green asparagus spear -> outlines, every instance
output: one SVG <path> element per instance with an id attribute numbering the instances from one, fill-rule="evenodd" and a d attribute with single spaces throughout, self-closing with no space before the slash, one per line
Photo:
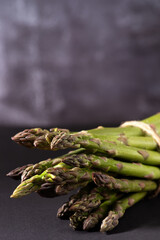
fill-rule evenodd
<path id="1" fill-rule="evenodd" d="M 71 170 L 60 167 L 61 168 L 55 167 L 57 168 L 50 168 L 45 171 L 40 175 L 36 175 L 22 182 L 15 190 L 11 196 L 11 198 L 16 198 L 24 196 L 29 194 L 40 189 L 42 184 L 47 183 L 53 183 L 54 185 L 58 185 L 70 183 L 75 184 L 80 183 L 78 182 L 92 181 L 92 170 L 90 170 L 75 168 L 71 169 Z"/>
<path id="2" fill-rule="evenodd" d="M 98 207 L 101 203 L 101 202 L 104 198 L 103 194 L 101 192 L 91 191 L 91 192 L 84 195 L 73 204 L 72 205 L 70 208 L 70 211 L 76 212 L 77 211 L 88 212 L 91 208 L 91 210 Z"/>
<path id="3" fill-rule="evenodd" d="M 56 165 L 60 163 L 64 157 L 71 156 L 69 155 L 81 153 L 85 150 L 81 148 L 82 149 L 76 149 L 78 150 L 71 151 L 64 155 L 57 158 L 52 159 L 48 159 L 35 164 L 30 166 L 25 169 L 22 175 L 21 180 L 23 181 L 30 178 L 35 175 L 39 175 L 45 171 L 47 169 L 52 167 L 56 167 Z"/>
<path id="4" fill-rule="evenodd" d="M 66 148 L 70 147 L 74 147 L 75 148 L 80 147 L 80 144 L 82 144 L 82 140 L 95 138 L 99 138 L 103 140 L 106 136 L 110 136 L 116 135 L 117 137 L 120 136 L 140 136 L 147 135 L 139 128 L 134 127 L 116 128 L 111 128 L 97 127 L 99 128 L 88 130 L 89 131 L 84 131 L 73 133 L 66 129 L 62 129 L 54 128 L 49 131 L 45 129 L 43 130 L 39 128 L 29 129 L 27 129 L 15 135 L 12 139 L 13 140 L 18 143 L 27 147 L 34 148 L 38 148 L 48 150 L 54 150 Z M 160 130 L 160 115 L 159 113 L 147 119 L 143 120 L 143 122 L 150 124 L 155 128 L 159 134 Z M 151 146 L 153 142 L 151 138 Z M 143 140 L 144 144 L 146 143 Z"/>
<path id="5" fill-rule="evenodd" d="M 62 137 L 58 140 L 52 141 L 52 150 L 54 147 L 57 151 L 57 149 L 72 147 L 82 147 L 93 151 L 94 150 L 98 152 L 103 152 L 101 153 L 108 155 L 106 156 L 115 157 L 128 161 L 134 162 L 138 162 L 149 165 L 160 165 L 160 153 L 153 151 L 141 149 L 139 148 L 131 147 L 123 145 L 119 145 L 115 143 L 108 142 L 107 140 L 96 139 L 92 138 L 87 134 L 84 133 L 83 136 L 74 135 L 70 135 Z"/>
<path id="6" fill-rule="evenodd" d="M 94 187 L 91 192 L 82 196 L 83 197 L 79 199 L 70 207 L 70 211 L 75 212 L 70 218 L 70 226 L 74 229 L 82 229 L 83 225 L 83 221 L 87 218 L 91 211 L 98 208 L 104 200 L 108 200 L 108 205 L 111 201 L 117 194 L 114 192 L 109 191 L 104 188 Z"/>
<path id="7" fill-rule="evenodd" d="M 39 175 L 45 171 L 47 169 L 55 166 L 61 162 L 62 158 L 58 157 L 60 158 L 50 159 L 50 158 L 46 160 L 40 162 L 28 167 L 29 168 L 26 168 L 22 174 L 21 179 L 21 181 L 23 181 L 30 178 L 35 175 Z"/>
<path id="8" fill-rule="evenodd" d="M 109 231 L 116 227 L 118 225 L 119 219 L 120 218 L 123 216 L 126 210 L 127 209 L 132 206 L 136 203 L 142 199 L 146 196 L 147 192 L 138 192 L 140 193 L 135 193 L 130 195 L 127 197 L 125 197 L 117 202 L 113 208 L 113 210 L 109 212 L 108 216 L 103 220 L 101 226 L 100 231 L 103 232 Z"/>
<path id="9" fill-rule="evenodd" d="M 160 165 L 160 153 L 154 151 L 137 148 L 124 145 L 120 144 L 118 144 L 115 142 L 111 142 L 102 138 L 94 138 L 94 136 L 86 131 L 82 131 L 82 132 L 71 134 L 67 132 L 62 133 L 62 131 L 60 134 L 53 138 L 48 138 L 53 140 L 50 140 L 52 141 L 46 143 L 46 138 L 43 137 L 42 139 L 38 141 L 38 145 L 40 142 L 40 146 L 43 146 L 43 141 L 46 148 L 46 144 L 48 144 L 48 149 L 55 150 L 69 148 L 85 148 L 96 152 L 101 152 L 111 157 L 117 157 L 124 160 L 133 162 L 138 162 L 149 165 Z M 36 144 L 34 143 L 35 146 L 38 147 L 37 142 Z"/>
<path id="10" fill-rule="evenodd" d="M 93 173 L 93 179 L 94 181 L 98 186 L 105 187 L 108 189 L 113 190 L 117 190 L 123 192 L 135 192 L 148 191 L 152 191 L 156 189 L 157 188 L 157 184 L 155 181 L 138 179 L 121 179 L 115 178 L 106 174 L 99 172 L 95 172 L 97 173 Z"/>
<path id="11" fill-rule="evenodd" d="M 98 208 L 91 212 L 84 221 L 83 224 L 83 230 L 89 231 L 90 230 L 94 228 L 106 215 L 108 211 L 110 206 L 122 196 L 117 194 L 118 193 L 112 193 L 114 194 L 110 194 L 110 198 L 106 200 L 102 203 L 101 204 Z"/>
<path id="12" fill-rule="evenodd" d="M 43 187 L 46 183 L 51 185 L 53 182 L 52 177 L 54 178 L 57 173 L 58 176 L 58 172 L 64 171 L 64 172 L 71 168 L 67 165 L 65 163 L 61 162 L 60 163 L 48 169 L 51 170 L 52 168 L 52 173 L 54 170 L 55 175 L 53 175 L 48 172 L 47 171 L 49 170 L 45 170 L 42 174 L 38 175 L 35 175 L 30 178 L 25 180 L 16 188 L 14 192 L 11 196 L 11 198 L 14 197 L 19 197 L 27 195 L 33 192 L 35 192 L 41 189 L 41 186 L 43 191 Z"/>
<path id="13" fill-rule="evenodd" d="M 160 169 L 157 167 L 149 166 L 139 163 L 130 163 L 124 162 L 110 158 L 109 158 L 102 156 L 91 154 L 87 154 L 83 153 L 85 154 L 79 154 L 64 158 L 62 161 L 68 165 L 81 168 L 94 168 L 102 170 L 105 172 L 112 172 L 117 173 L 121 175 L 136 177 L 150 179 L 159 179 L 160 177 Z"/>

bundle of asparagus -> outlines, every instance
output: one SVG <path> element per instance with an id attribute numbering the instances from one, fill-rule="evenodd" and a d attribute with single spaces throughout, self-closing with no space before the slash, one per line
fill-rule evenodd
<path id="1" fill-rule="evenodd" d="M 124 214 L 127 209 L 147 196 L 155 196 L 159 193 L 160 167 L 160 155 L 159 151 L 160 143 L 160 112 L 140 122 L 134 121 L 125 123 L 119 127 L 113 128 L 98 127 L 94 129 L 77 132 L 71 132 L 66 129 L 53 128 L 49 130 L 43 130 L 39 128 L 27 129 L 15 135 L 12 139 L 19 144 L 31 148 L 38 148 L 46 150 L 54 150 L 70 148 L 76 148 L 76 150 L 71 151 L 64 155 L 54 159 L 48 159 L 35 164 L 30 164 L 14 169 L 6 175 L 12 178 L 22 180 L 11 196 L 11 198 L 18 198 L 36 191 L 42 197 L 53 197 L 68 194 L 70 191 L 79 188 L 78 192 L 70 197 L 68 201 L 58 210 L 57 217 L 70 220 L 70 226 L 76 229 L 90 230 L 98 226 L 100 227 L 100 231 L 104 232 L 112 230 L 117 225 L 119 220 Z"/>

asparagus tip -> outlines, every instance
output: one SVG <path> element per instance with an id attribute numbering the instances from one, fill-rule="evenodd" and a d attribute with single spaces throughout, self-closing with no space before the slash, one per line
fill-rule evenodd
<path id="1" fill-rule="evenodd" d="M 40 183 L 39 185 L 38 181 L 36 184 L 35 180 L 39 179 L 39 177 L 40 176 L 36 175 L 31 178 L 26 180 L 18 185 L 18 187 L 16 188 L 11 196 L 11 198 L 19 198 L 29 194 L 33 192 L 38 191 L 41 185 Z"/>
<path id="2" fill-rule="evenodd" d="M 110 211 L 107 217 L 103 220 L 100 228 L 100 232 L 105 232 L 110 231 L 117 226 L 119 222 L 120 214 L 117 213 L 113 211 Z"/>
<path id="3" fill-rule="evenodd" d="M 87 220 L 87 218 L 85 222 L 84 220 L 83 227 L 84 232 L 85 231 L 89 231 L 92 227 L 92 221 L 91 220 Z"/>
<path id="4" fill-rule="evenodd" d="M 11 137 L 11 141 L 12 140 L 16 142 L 18 142 L 20 138 L 21 136 L 22 138 L 22 133 L 25 131 L 21 132 L 20 132 Z"/>
<path id="5" fill-rule="evenodd" d="M 16 139 L 16 135 L 12 137 L 11 136 L 11 140 L 15 141 Z"/>
<path id="6" fill-rule="evenodd" d="M 11 196 L 10 194 L 10 198 L 16 198 L 13 193 Z"/>
<path id="7" fill-rule="evenodd" d="M 11 171 L 5 175 L 8 177 L 11 177 L 12 175 L 12 171 Z"/>

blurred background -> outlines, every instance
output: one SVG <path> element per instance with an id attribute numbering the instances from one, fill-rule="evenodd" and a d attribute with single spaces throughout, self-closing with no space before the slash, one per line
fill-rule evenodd
<path id="1" fill-rule="evenodd" d="M 80 126 L 84 128 L 99 125 L 113 125 L 125 120 L 140 119 L 160 111 L 160 1 L 156 0 L 125 0 L 121 1 L 117 0 L 44 0 L 35 1 L 27 0 L 0 0 L 0 126 L 54 126 L 65 127 Z"/>

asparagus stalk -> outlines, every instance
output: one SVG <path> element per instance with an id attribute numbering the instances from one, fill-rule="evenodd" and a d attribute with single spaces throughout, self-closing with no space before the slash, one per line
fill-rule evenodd
<path id="1" fill-rule="evenodd" d="M 112 201 L 109 200 L 112 199 L 116 196 L 116 193 L 114 192 L 110 192 L 103 188 L 100 188 L 96 187 L 87 195 L 83 195 L 81 199 L 77 200 L 70 208 L 71 212 L 75 212 L 70 218 L 70 226 L 74 229 L 82 229 L 83 225 L 83 221 L 87 218 L 91 211 L 98 208 L 101 204 L 104 199 L 106 200 L 107 198 L 108 203 Z M 105 191 L 106 199 L 103 194 Z"/>
<path id="2" fill-rule="evenodd" d="M 68 156 L 72 154 L 79 153 L 84 151 L 84 149 L 77 149 L 79 150 L 72 151 L 65 155 L 54 159 L 49 159 L 45 160 L 33 165 L 34 164 L 30 164 L 20 167 L 19 167 L 9 172 L 7 175 L 8 176 L 14 179 L 19 180 L 21 179 L 23 181 L 37 174 L 39 175 L 40 174 L 48 168 L 55 166 L 57 164 L 62 161 L 62 158 Z M 149 149 L 153 150 L 156 149 L 157 145 L 155 141 L 150 137 L 130 137 L 122 136 L 118 137 L 116 136 L 112 136 L 110 137 L 106 136 L 106 140 L 115 143 L 113 142 L 119 143 L 119 142 L 126 145 L 131 146 Z"/>
<path id="3" fill-rule="evenodd" d="M 50 143 L 47 137 L 47 139 L 43 136 L 33 144 L 39 148 L 39 146 L 43 148 L 43 143 L 45 147 L 45 150 L 48 143 L 48 149 L 53 150 L 63 149 L 68 148 L 81 148 L 79 147 L 85 148 L 104 153 L 111 157 L 117 157 L 121 159 L 133 162 L 138 162 L 143 163 L 149 165 L 160 165 L 160 153 L 154 151 L 137 148 L 124 145 L 120 144 L 118 144 L 115 142 L 111 142 L 107 140 L 104 140 L 104 138 L 94 138 L 94 135 L 86 131 L 78 132 L 80 133 L 70 134 L 69 132 L 65 131 L 66 132 L 61 132 L 57 135 L 52 138 L 53 137 L 48 138 L 51 140 Z"/>
<path id="4" fill-rule="evenodd" d="M 54 175 L 49 173 L 48 170 L 50 171 L 52 168 L 52 173 L 54 172 L 55 176 L 56 175 L 62 171 L 66 171 L 70 168 L 68 164 L 67 166 L 66 164 L 62 162 L 54 166 L 53 167 L 46 170 L 41 174 L 39 175 L 35 175 L 30 178 L 23 181 L 21 183 L 15 190 L 11 196 L 12 199 L 12 197 L 14 198 L 21 197 L 29 194 L 33 192 L 35 192 L 41 189 L 42 186 L 42 193 L 43 191 L 43 187 L 46 186 L 45 184 L 47 183 L 47 186 L 49 183 L 51 188 L 51 184 L 53 184 L 52 176 L 53 178 L 55 177 Z"/>
<path id="5" fill-rule="evenodd" d="M 98 208 L 91 212 L 84 221 L 83 224 L 83 230 L 84 230 L 88 231 L 92 229 L 105 217 L 107 212 L 108 212 L 109 208 L 113 203 L 119 199 L 121 195 L 116 194 L 118 193 L 113 193 L 115 194 L 110 195 L 110 198 L 106 200 L 102 203 L 101 204 Z"/>
<path id="6" fill-rule="evenodd" d="M 118 173 L 121 175 L 136 177 L 148 179 L 159 179 L 160 177 L 160 170 L 158 167 L 150 166 L 145 165 L 140 163 L 130 163 L 124 162 L 110 158 L 109 158 L 102 156 L 90 154 L 86 155 L 88 154 L 82 153 L 84 154 L 79 154 L 64 158 L 62 161 L 68 165 L 81 168 L 94 168 L 102 170 L 105 172 L 111 172 Z"/>
<path id="7" fill-rule="evenodd" d="M 93 187 L 93 182 L 90 183 L 89 183 L 84 187 L 83 187 L 75 194 L 70 197 L 68 202 L 65 203 L 58 209 L 57 216 L 58 217 L 62 219 L 67 219 L 72 215 L 72 211 L 71 213 L 70 208 L 74 203 L 75 202 L 79 199 L 85 194 L 89 192 Z"/>
<path id="8" fill-rule="evenodd" d="M 80 211 L 87 212 L 93 210 L 93 209 L 98 207 L 104 199 L 107 200 L 109 200 L 113 195 L 114 197 L 115 193 L 114 191 L 110 191 L 108 190 L 104 187 L 98 187 L 96 186 L 89 191 L 82 195 L 81 198 L 77 199 L 78 200 L 74 202 L 70 208 L 70 211 L 77 212 L 75 211 Z"/>
<path id="9" fill-rule="evenodd" d="M 97 150 L 99 152 L 105 153 L 106 155 L 110 157 L 114 157 L 128 161 L 135 162 L 143 163 L 143 164 L 159 166 L 160 164 L 160 153 L 154 151 L 141 149 L 139 148 L 131 147 L 123 145 L 119 145 L 115 143 L 110 143 L 110 142 L 98 139 L 93 139 L 87 140 L 87 139 L 83 141 L 81 141 L 81 146 L 85 147 L 83 148 L 93 149 Z"/>
<path id="10" fill-rule="evenodd" d="M 123 192 L 135 192 L 148 191 L 152 191 L 156 189 L 157 187 L 157 183 L 153 181 L 149 180 L 136 179 L 118 179 L 108 175 L 100 172 L 95 172 L 97 173 L 93 173 L 93 179 L 94 181 L 98 186 L 105 187 L 108 189 L 113 190 L 117 190 Z"/>
<path id="11" fill-rule="evenodd" d="M 52 159 L 48 158 L 50 159 L 45 160 L 28 167 L 29 168 L 26 168 L 22 174 L 21 179 L 21 181 L 23 181 L 30 178 L 35 175 L 40 175 L 44 171 L 49 168 L 53 167 L 60 163 L 62 158 L 58 158 Z"/>
<path id="12" fill-rule="evenodd" d="M 55 173 L 54 169 L 49 169 L 47 170 L 47 174 L 52 174 L 49 176 L 50 180 L 51 181 L 55 183 L 53 184 L 57 184 L 57 185 L 70 183 L 71 184 L 75 184 L 86 181 L 92 181 L 92 172 L 94 171 L 87 169 L 81 169 L 76 167 L 72 169 L 67 171 L 63 171 L 63 169 L 57 169 L 59 170 Z"/>
<path id="13" fill-rule="evenodd" d="M 94 191 L 90 191 L 92 192 L 86 194 L 82 196 L 83 197 L 79 199 L 70 207 L 70 211 L 76 212 L 77 211 L 87 212 L 93 209 L 98 207 L 101 203 L 101 202 L 104 198 L 103 194 L 102 193 L 97 191 L 97 193 L 94 189 Z"/>
<path id="14" fill-rule="evenodd" d="M 80 183 L 78 182 L 92 181 L 92 170 L 81 169 L 77 168 L 76 167 L 70 170 L 61 167 L 61 168 L 56 167 L 58 168 L 50 168 L 45 171 L 40 175 L 36 175 L 22 182 L 15 190 L 11 196 L 11 198 L 16 198 L 24 196 L 36 191 L 38 191 L 41 187 L 42 184 L 47 183 L 53 183 L 54 185 L 58 185 L 70 183 L 75 184 Z"/>
<path id="15" fill-rule="evenodd" d="M 84 131 L 73 133 L 66 129 L 62 129 L 54 128 L 49 130 L 37 128 L 31 129 L 27 129 L 15 135 L 12 139 L 13 140 L 19 144 L 32 148 L 38 148 L 46 150 L 54 150 L 61 149 L 69 147 L 79 147 L 80 142 L 79 144 L 78 140 L 84 139 L 84 141 L 87 137 L 91 139 L 94 138 L 104 138 L 104 136 L 114 135 L 119 136 L 125 135 L 126 136 L 142 136 L 147 135 L 140 129 L 135 127 L 115 128 L 111 128 L 97 127 L 99 128 L 88 130 L 89 131 Z M 154 127 L 159 134 L 160 130 L 160 115 L 159 113 L 147 119 L 143 120 L 143 122 L 150 124 Z M 71 141 L 70 143 L 68 142 Z"/>
<path id="16" fill-rule="evenodd" d="M 109 212 L 108 216 L 103 220 L 101 226 L 100 231 L 103 232 L 109 231 L 116 227 L 118 225 L 119 219 L 120 218 L 122 217 L 127 209 L 132 206 L 136 203 L 142 199 L 146 196 L 147 192 L 138 192 L 140 193 L 136 193 L 129 195 L 129 196 L 122 199 L 117 202 L 113 208 L 113 210 Z"/>
<path id="17" fill-rule="evenodd" d="M 82 138 L 76 135 L 71 135 L 67 137 L 62 138 L 57 141 L 52 142 L 52 148 L 54 145 L 56 149 L 64 148 L 69 147 L 76 147 L 78 146 L 93 150 L 104 153 L 111 157 L 117 157 L 117 158 L 133 162 L 138 162 L 143 163 L 149 165 L 160 165 L 160 153 L 153 151 L 136 148 L 127 146 L 120 145 L 103 140 L 90 138 L 87 134 L 85 137 L 85 132 Z"/>
<path id="18" fill-rule="evenodd" d="M 95 146 L 97 150 L 97 148 L 103 151 L 110 147 L 116 147 L 111 144 L 118 145 L 124 145 L 136 148 L 154 150 L 158 149 L 157 148 L 157 144 L 152 137 L 138 137 L 136 136 L 128 137 L 124 135 L 111 136 L 103 135 L 92 134 L 87 131 L 82 131 L 78 133 L 63 132 L 65 133 L 61 133 L 55 137 L 54 135 L 53 139 L 49 142 L 48 141 L 47 143 L 48 139 L 46 140 L 45 136 L 37 137 L 39 138 L 34 141 L 33 146 L 36 148 L 51 150 L 55 150 L 69 148 L 69 147 L 74 148 L 84 147 L 87 148 L 92 148 L 94 147 L 93 142 L 98 144 L 100 146 Z M 13 140 L 18 141 L 16 142 L 21 141 L 16 138 L 14 137 L 13 137 Z M 27 140 L 28 142 L 28 137 Z M 108 144 L 110 143 L 111 145 Z"/>
<path id="19" fill-rule="evenodd" d="M 152 137 L 144 136 L 130 136 L 120 135 L 122 136 L 116 135 L 118 136 L 106 136 L 102 139 L 112 143 L 116 144 L 120 145 L 119 144 L 128 146 L 138 148 L 150 150 L 157 150 L 157 144 L 153 138 Z"/>
<path id="20" fill-rule="evenodd" d="M 23 181 L 30 178 L 35 175 L 39 175 L 45 171 L 47 169 L 52 167 L 56 167 L 56 165 L 60 163 L 64 157 L 71 156 L 69 155 L 81 153 L 85 150 L 83 149 L 76 149 L 78 150 L 71 151 L 64 155 L 57 158 L 52 159 L 48 159 L 40 162 L 36 164 L 30 166 L 25 169 L 24 170 L 24 171 L 22 175 L 21 180 Z"/>

